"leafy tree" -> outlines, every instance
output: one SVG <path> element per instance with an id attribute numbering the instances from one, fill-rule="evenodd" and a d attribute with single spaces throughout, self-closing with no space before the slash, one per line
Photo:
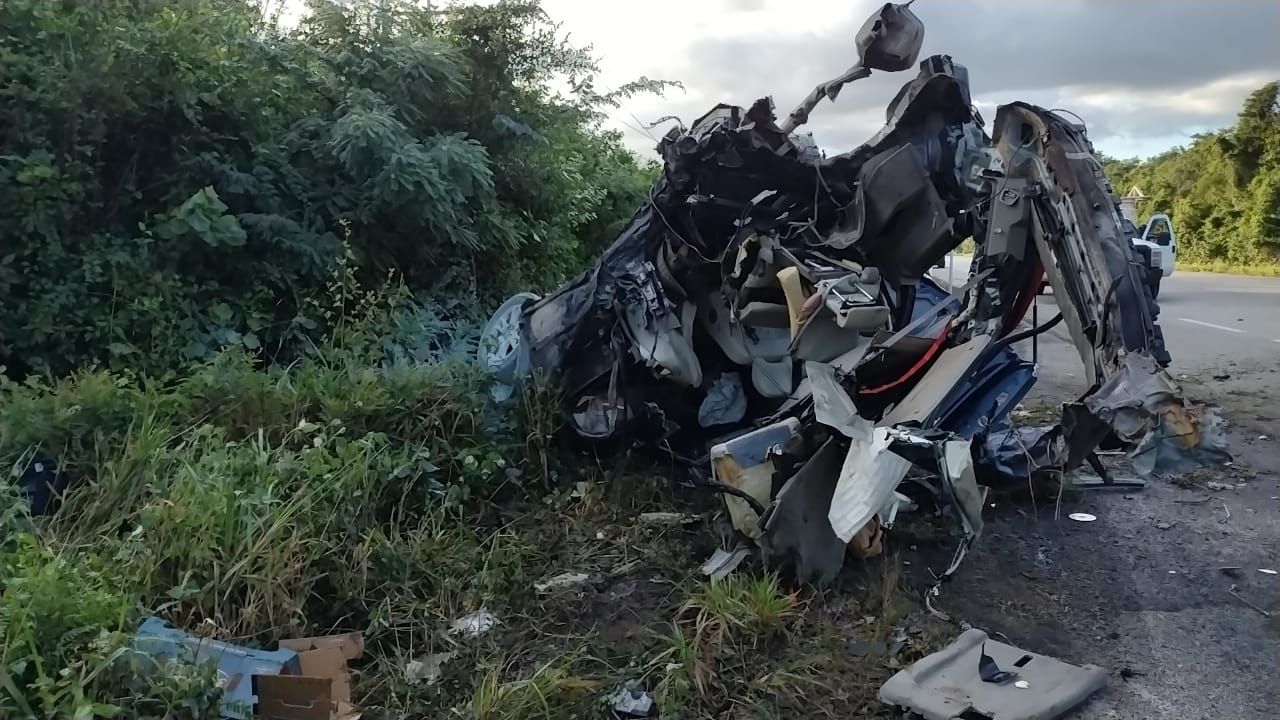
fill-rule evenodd
<path id="1" fill-rule="evenodd" d="M 1248 96 L 1233 128 L 1194 137 L 1190 146 L 1176 148 L 1145 161 L 1109 159 L 1103 164 L 1117 192 L 1123 192 L 1136 183 L 1148 197 L 1146 208 L 1170 213 L 1180 240 L 1182 257 L 1195 261 L 1223 261 L 1233 264 L 1276 264 L 1280 245 L 1280 84 L 1272 81 Z"/>
<path id="2" fill-rule="evenodd" d="M 142 0 L 97 3 L 8 0 L 0 5 L 0 220 L 0 362 L 15 376 L 38 370 L 60 374 L 82 365 L 102 363 L 154 371 L 209 357 L 221 348 L 238 345 L 274 360 L 295 357 L 329 329 L 335 316 L 315 311 L 332 297 L 334 277 L 348 272 L 363 288 L 377 287 L 394 273 L 418 298 L 476 312 L 516 287 L 550 288 L 581 267 L 643 199 L 654 169 L 637 164 L 616 135 L 601 129 L 602 114 L 625 94 L 663 88 L 645 80 L 608 95 L 593 90 L 594 63 L 588 50 L 569 46 L 535 0 L 431 10 L 408 0 L 312 1 L 297 28 L 280 28 L 273 19 L 280 7 L 243 0 Z M 567 93 L 550 89 L 566 78 Z"/>

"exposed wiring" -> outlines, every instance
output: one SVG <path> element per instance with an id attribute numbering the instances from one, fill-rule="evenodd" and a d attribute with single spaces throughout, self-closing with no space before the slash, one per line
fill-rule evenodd
<path id="1" fill-rule="evenodd" d="M 955 318 L 949 318 L 937 337 L 918 361 L 899 378 L 883 385 L 873 388 L 859 390 L 859 395 L 868 395 L 877 394 L 893 388 L 905 382 L 913 377 L 941 352 L 942 347 L 947 339 Z"/>
<path id="2" fill-rule="evenodd" d="M 1068 109 L 1062 108 L 1052 108 L 1049 112 L 1056 113 L 1063 113 L 1071 115 L 1083 125 L 1087 125 L 1081 116 L 1075 112 Z"/>
<path id="3" fill-rule="evenodd" d="M 1025 317 L 1032 303 L 1039 292 L 1039 286 L 1045 275 L 1043 261 L 1037 257 L 1030 273 L 1027 284 L 1017 298 L 1012 312 L 1006 319 L 1006 334 L 1015 330 Z"/>
<path id="4" fill-rule="evenodd" d="M 1007 346 L 1033 337 L 1043 333 L 1055 326 L 1065 318 L 1060 311 L 1055 317 L 1039 326 L 1020 333 L 1006 336 L 992 344 L 991 348 L 997 348 Z"/>
<path id="5" fill-rule="evenodd" d="M 762 517 L 765 513 L 766 509 L 756 498 L 745 491 L 707 478 L 694 468 L 690 468 L 690 473 L 695 487 L 737 497 L 745 501 L 757 515 Z"/>

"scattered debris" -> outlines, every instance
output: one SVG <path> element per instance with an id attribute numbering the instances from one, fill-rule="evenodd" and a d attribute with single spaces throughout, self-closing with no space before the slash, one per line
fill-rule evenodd
<path id="1" fill-rule="evenodd" d="M 1018 673 L 1014 672 L 1001 670 L 996 661 L 985 652 L 985 642 L 981 647 L 979 654 L 978 665 L 979 676 L 983 682 L 995 684 L 1004 684 L 1018 677 Z"/>
<path id="2" fill-rule="evenodd" d="M 1163 521 L 1158 521 L 1154 523 L 1154 524 L 1157 529 L 1162 530 L 1168 530 L 1173 528 L 1177 526 L 1177 522 Z"/>
<path id="3" fill-rule="evenodd" d="M 589 574 L 572 572 L 566 572 L 555 576 L 545 581 L 535 584 L 535 590 L 539 593 L 547 593 L 557 589 L 574 587 L 586 583 L 590 578 Z"/>
<path id="4" fill-rule="evenodd" d="M 719 104 L 689 126 L 676 125 L 657 143 L 664 170 L 642 206 L 593 266 L 546 297 L 520 293 L 498 309 L 482 335 L 480 358 L 508 397 L 513 386 L 540 368 L 562 377 L 566 431 L 610 448 L 639 441 L 682 460 L 700 485 L 722 493 L 734 528 L 758 544 L 770 569 L 791 568 L 800 582 L 829 582 L 847 558 L 878 555 L 898 513 L 913 506 L 939 507 L 963 529 L 947 579 L 981 535 L 987 489 L 1024 485 L 1034 473 L 1064 473 L 1090 463 L 1104 488 L 1133 486 L 1110 478 L 1095 454 L 1102 442 L 1126 449 L 1141 478 L 1230 460 L 1218 407 L 1192 405 L 1167 370 L 1170 358 L 1116 198 L 1083 125 L 1059 112 L 1017 102 L 999 107 L 990 128 L 974 110 L 967 68 L 943 54 L 919 59 L 924 26 L 906 3 L 886 3 L 862 26 L 855 43 L 859 60 L 843 74 L 819 86 L 781 122 L 767 96 L 746 107 Z M 918 67 L 889 105 L 883 131 L 850 152 L 825 156 L 795 133 L 822 100 L 875 72 L 895 72 Z M 1012 348 L 1063 323 L 1083 364 L 1089 393 L 1063 405 L 1056 424 L 1017 429 L 1010 418 L 1036 380 L 1035 366 Z M 978 247 L 965 282 L 944 289 L 928 275 L 935 262 L 970 236 Z M 1044 280 L 1060 300 L 1058 316 L 1031 329 L 1021 329 Z M 682 515 L 649 513 L 645 524 L 680 524 Z"/>
<path id="5" fill-rule="evenodd" d="M 1105 477 L 1088 474 L 1076 474 L 1072 476 L 1071 487 L 1080 490 L 1141 490 L 1146 488 L 1146 481 L 1140 478 L 1127 476 L 1123 477 L 1114 477 L 1109 474 Z"/>
<path id="6" fill-rule="evenodd" d="M 1223 491 L 1236 489 L 1235 484 L 1216 481 L 1209 481 L 1205 484 L 1207 488 L 1212 491 Z"/>
<path id="7" fill-rule="evenodd" d="M 1212 495 L 1207 497 L 1191 500 L 1178 499 L 1173 501 L 1177 504 L 1203 504 L 1213 499 Z"/>
<path id="8" fill-rule="evenodd" d="M 449 634 L 458 634 L 475 637 L 487 632 L 497 625 L 497 617 L 484 608 L 457 619 L 450 624 Z"/>
<path id="9" fill-rule="evenodd" d="M 619 578 L 631 573 L 636 569 L 641 566 L 642 562 L 639 558 L 621 564 L 611 569 L 607 575 L 611 578 Z"/>
<path id="10" fill-rule="evenodd" d="M 182 662 L 200 665 L 211 662 L 216 663 L 218 682 L 222 689 L 222 717 L 243 720 L 251 715 L 240 708 L 253 709 L 254 695 L 251 678 L 256 675 L 277 674 L 288 671 L 296 675 L 301 672 L 296 651 L 285 649 L 273 651 L 252 649 L 202 637 L 174 628 L 158 618 L 148 618 L 140 625 L 132 646 L 138 651 L 157 660 Z"/>
<path id="11" fill-rule="evenodd" d="M 135 650 L 154 659 L 198 664 L 215 663 L 222 692 L 221 716 L 235 720 L 246 720 L 251 717 L 266 720 L 308 720 L 314 718 L 354 720 L 360 716 L 351 702 L 351 688 L 348 661 L 362 657 L 364 647 L 360 633 L 280 640 L 280 649 L 273 651 L 251 649 L 185 632 L 155 618 L 149 618 L 140 625 L 133 642 Z"/>
<path id="12" fill-rule="evenodd" d="M 674 526 L 696 522 L 699 518 L 695 515 L 690 515 L 682 513 L 670 512 L 647 512 L 639 514 L 638 519 L 642 525 L 651 526 Z"/>
<path id="13" fill-rule="evenodd" d="M 442 675 L 443 665 L 456 655 L 452 652 L 445 652 L 428 655 L 411 661 L 405 667 L 406 678 L 410 684 L 421 684 L 432 685 L 436 683 Z"/>
<path id="14" fill-rule="evenodd" d="M 726 551 L 718 548 L 713 554 L 701 567 L 702 572 L 713 581 L 718 581 L 729 575 L 750 555 L 751 549 L 743 545 L 739 545 L 732 551 Z"/>
<path id="15" fill-rule="evenodd" d="M 50 459 L 38 454 L 26 466 L 25 470 L 20 470 L 21 464 L 14 468 L 19 494 L 27 504 L 31 515 L 38 516 L 52 515 L 57 509 L 70 484 L 68 476 Z"/>
<path id="16" fill-rule="evenodd" d="M 1267 618 L 1271 618 L 1273 616 L 1270 612 L 1240 595 L 1235 586 L 1233 585 L 1228 591 L 1229 594 L 1249 607 Z"/>
<path id="17" fill-rule="evenodd" d="M 1068 515 L 1069 519 L 1079 522 L 1092 522 L 1096 520 L 1096 516 L 1088 513 L 1076 512 Z"/>
<path id="18" fill-rule="evenodd" d="M 904 625 L 898 625 L 893 630 L 889 643 L 888 654 L 891 656 L 896 656 L 902 652 L 910 641 L 910 635 Z"/>
<path id="19" fill-rule="evenodd" d="M 1106 672 L 1095 666 L 1074 666 L 1048 656 L 1035 654 L 992 640 L 980 629 L 968 629 L 946 648 L 922 659 L 896 674 L 883 685 L 879 694 L 883 703 L 913 711 L 930 720 L 951 720 L 964 717 L 1015 718 L 1030 720 L 1052 720 L 1069 712 L 1106 685 Z M 1021 678 L 1013 686 L 984 681 L 982 666 L 983 656 L 988 656 L 993 666 L 1015 668 Z M 1035 694 L 1017 692 L 1033 686 L 1039 690 Z"/>
<path id="20" fill-rule="evenodd" d="M 612 708 L 616 717 L 625 718 L 649 718 L 657 716 L 657 708 L 652 694 L 648 691 L 633 687 L 625 687 L 618 690 L 612 698 Z"/>
<path id="21" fill-rule="evenodd" d="M 1219 568 L 1220 572 L 1229 577 L 1238 578 L 1242 575 L 1242 568 L 1238 566 L 1225 566 Z"/>
<path id="22" fill-rule="evenodd" d="M 1272 569 L 1259 569 L 1258 572 L 1263 574 L 1272 575 L 1278 575 L 1277 571 Z"/>

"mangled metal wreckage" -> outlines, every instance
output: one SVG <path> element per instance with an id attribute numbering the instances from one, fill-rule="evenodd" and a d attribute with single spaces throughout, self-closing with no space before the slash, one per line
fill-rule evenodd
<path id="1" fill-rule="evenodd" d="M 916 64 L 924 27 L 905 5 L 886 4 L 858 35 L 859 63 L 837 79 L 821 85 L 779 126 L 767 97 L 746 108 L 721 104 L 686 128 L 676 127 L 657 146 L 665 166 L 648 199 L 597 264 L 550 296 L 517 295 L 499 310 L 487 329 L 480 357 L 508 390 L 536 368 L 555 370 L 563 382 L 570 428 L 594 442 L 653 443 L 687 460 L 698 473 L 708 465 L 737 530 L 758 542 L 768 563 L 791 569 L 801 581 L 825 581 L 838 572 L 848 552 L 872 554 L 899 511 L 921 495 L 952 511 L 965 537 L 955 561 L 980 532 L 986 487 L 1037 469 L 1077 468 L 1107 439 L 1129 448 L 1139 473 L 1173 470 L 1226 457 L 1217 409 L 1190 405 L 1164 367 L 1169 363 L 1149 291 L 1121 223 L 1120 209 L 1082 125 L 1037 106 L 1017 102 L 998 108 L 990 137 L 971 101 L 967 70 L 947 56 L 929 56 L 888 106 L 885 127 L 864 146 L 827 158 L 793 133 L 820 100 L 873 70 L 900 71 Z M 1090 391 L 1063 407 L 1061 423 L 1045 432 L 1014 429 L 1007 418 L 1037 379 L 1035 366 L 1015 353 L 1013 345 L 1063 322 L 1084 364 Z M 926 275 L 935 262 L 970 236 L 978 247 L 966 283 L 946 291 Z M 1056 296 L 1060 315 L 1036 328 L 1020 329 L 1045 278 Z M 1012 437 L 1025 456 L 1010 464 L 998 457 Z"/>

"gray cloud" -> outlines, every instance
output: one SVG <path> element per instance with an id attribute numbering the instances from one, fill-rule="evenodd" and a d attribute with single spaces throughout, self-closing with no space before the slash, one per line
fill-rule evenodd
<path id="1" fill-rule="evenodd" d="M 968 67 L 977 101 L 994 105 L 1016 99 L 1072 109 L 1084 116 L 1094 140 L 1104 146 L 1124 139 L 1183 136 L 1230 124 L 1244 96 L 1267 79 L 1280 79 L 1280 3 L 1263 0 L 1055 0 L 1051 2 L 1014 2 L 1010 0 L 919 0 L 913 8 L 927 26 L 922 57 L 943 52 Z M 691 94 L 637 104 L 642 111 L 674 112 L 689 120 L 718 101 L 745 104 L 760 96 L 773 95 L 781 117 L 817 82 L 836 75 L 856 59 L 852 38 L 861 23 L 879 3 L 860 0 L 839 19 L 789 17 L 788 23 L 813 28 L 803 36 L 769 37 L 765 21 L 759 36 L 705 40 L 690 54 L 671 61 L 666 75 L 686 82 Z M 824 103 L 809 124 L 821 145 L 845 149 L 867 138 L 883 124 L 883 107 L 912 72 L 877 74 L 846 89 L 835 104 Z M 725 0 L 727 13 L 756 11 L 757 0 Z M 983 111 L 990 120 L 994 106 Z"/>

